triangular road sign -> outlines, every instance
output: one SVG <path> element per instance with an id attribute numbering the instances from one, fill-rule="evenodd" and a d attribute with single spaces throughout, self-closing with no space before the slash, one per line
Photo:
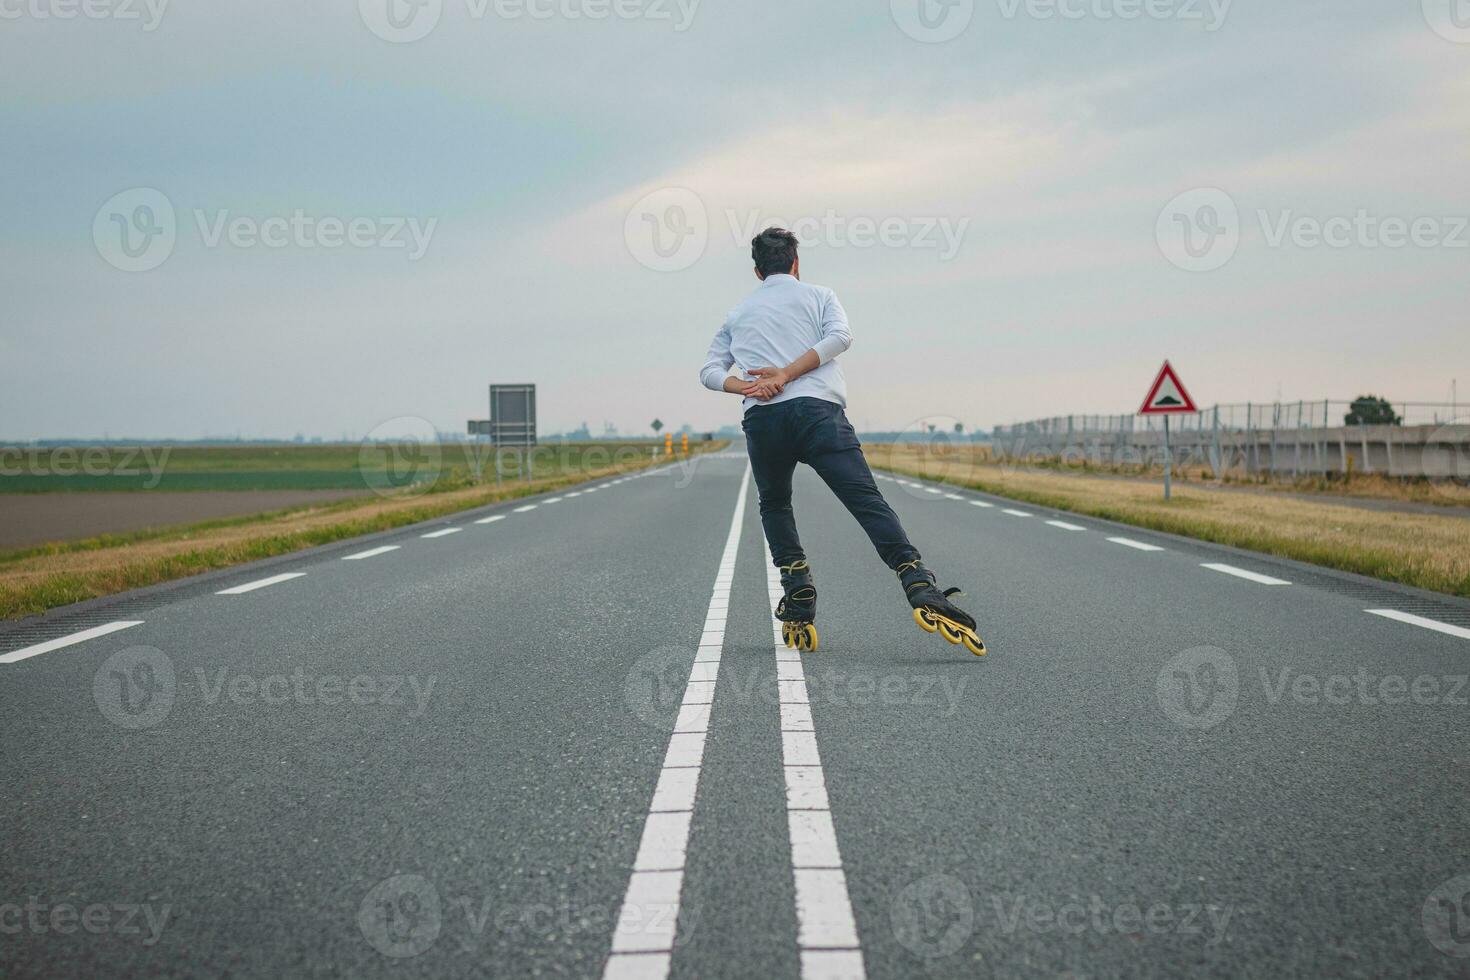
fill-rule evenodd
<path id="1" fill-rule="evenodd" d="M 1170 364 L 1166 359 L 1138 414 L 1196 413 L 1198 409 Z"/>

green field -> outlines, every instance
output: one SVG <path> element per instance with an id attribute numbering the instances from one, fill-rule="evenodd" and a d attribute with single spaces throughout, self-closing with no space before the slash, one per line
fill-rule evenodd
<path id="1" fill-rule="evenodd" d="M 391 490 L 427 484 L 435 490 L 455 489 L 494 479 L 493 456 L 488 446 L 458 442 L 424 446 L 413 444 L 347 444 L 125 447 L 0 447 L 0 493 L 30 493 L 104 491 Z M 553 444 L 536 447 L 531 462 L 534 475 L 550 475 L 626 462 L 649 455 L 653 441 Z M 520 477 L 520 451 L 502 450 L 502 479 Z"/>
<path id="2" fill-rule="evenodd" d="M 228 518 L 180 523 L 0 551 L 0 619 L 14 619 L 84 600 L 449 515 L 457 512 L 639 470 L 667 459 L 651 442 L 557 444 L 540 447 L 534 456 L 534 479 L 521 480 L 507 452 L 505 479 L 498 486 L 487 454 L 479 480 L 475 479 L 476 460 L 458 443 L 426 452 L 415 446 L 370 447 L 365 455 L 359 446 L 217 447 L 181 449 L 149 473 L 164 476 L 152 488 L 253 489 L 263 474 L 275 481 L 268 488 L 324 487 L 311 481 L 329 475 L 365 491 L 350 498 Z M 105 474 L 102 473 L 0 474 L 0 491 L 44 478 L 37 492 L 82 488 Z M 89 503 L 111 508 L 115 498 L 89 498 L 85 495 L 51 494 L 33 501 L 64 512 Z M 728 441 L 691 442 L 693 455 L 724 449 Z M 190 498 L 151 497 L 138 484 L 140 502 L 187 503 Z M 101 489 L 128 489 L 122 479 Z M 66 456 L 52 462 L 70 466 Z M 0 464 L 13 466 L 14 456 Z"/>

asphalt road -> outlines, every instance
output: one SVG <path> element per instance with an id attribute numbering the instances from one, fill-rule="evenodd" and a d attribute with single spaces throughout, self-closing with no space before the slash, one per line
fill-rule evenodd
<path id="1" fill-rule="evenodd" d="M 727 454 L 570 494 L 531 499 L 182 584 L 1 632 L 0 976 L 322 976 L 1025 977 L 1470 976 L 1470 605 L 1290 563 L 886 477 L 881 485 L 944 585 L 963 585 L 992 653 L 982 660 L 921 631 L 856 525 L 808 472 L 798 480 L 797 513 L 816 575 L 821 650 L 797 659 L 774 644 L 767 567 L 753 487 L 741 498 L 744 461 Z M 60 647 L 70 634 L 117 621 L 139 624 Z M 217 593 L 290 574 L 252 591 Z"/>

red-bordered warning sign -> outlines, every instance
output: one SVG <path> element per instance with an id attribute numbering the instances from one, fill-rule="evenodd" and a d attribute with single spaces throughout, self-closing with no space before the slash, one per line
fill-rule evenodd
<path id="1" fill-rule="evenodd" d="M 1148 415 L 1153 414 L 1196 413 L 1198 409 L 1169 362 L 1166 359 L 1138 413 Z"/>

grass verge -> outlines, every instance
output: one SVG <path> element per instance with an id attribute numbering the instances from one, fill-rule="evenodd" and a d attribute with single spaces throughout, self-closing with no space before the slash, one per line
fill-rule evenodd
<path id="1" fill-rule="evenodd" d="M 1174 466 L 1175 484 L 1249 489 L 1254 491 L 1408 502 L 1447 508 L 1470 508 L 1470 486 L 1451 479 L 1430 479 L 1422 477 L 1391 477 L 1379 473 L 1333 474 L 1306 474 L 1298 476 L 1261 474 L 1253 476 L 1237 469 L 1226 472 L 1217 480 L 1210 468 L 1196 462 Z M 1036 471 L 1049 471 L 1064 475 L 1087 475 L 1162 481 L 1163 467 L 1158 465 L 1100 463 L 1084 459 L 1062 459 L 1039 457 L 1002 462 L 990 446 L 964 447 L 960 446 L 953 451 L 972 453 L 976 462 L 1023 467 Z"/>
<path id="2" fill-rule="evenodd" d="M 1020 501 L 1297 560 L 1459 596 L 1470 596 L 1470 519 L 1452 515 L 1389 512 L 1269 494 L 1222 494 L 1176 484 L 1174 500 L 1165 502 L 1159 485 L 1108 478 L 1002 466 L 966 450 L 940 451 L 908 446 L 878 445 L 865 447 L 873 466 L 912 476 L 971 488 Z"/>
<path id="3" fill-rule="evenodd" d="M 649 467 L 654 461 L 642 458 L 552 475 L 529 482 L 461 488 L 415 496 L 400 495 L 347 501 L 150 532 L 134 536 L 100 538 L 0 554 L 0 619 L 15 619 L 73 603 L 364 535 L 393 529 L 497 502 L 543 493 Z M 722 449 L 728 442 L 697 444 L 696 454 Z"/>

